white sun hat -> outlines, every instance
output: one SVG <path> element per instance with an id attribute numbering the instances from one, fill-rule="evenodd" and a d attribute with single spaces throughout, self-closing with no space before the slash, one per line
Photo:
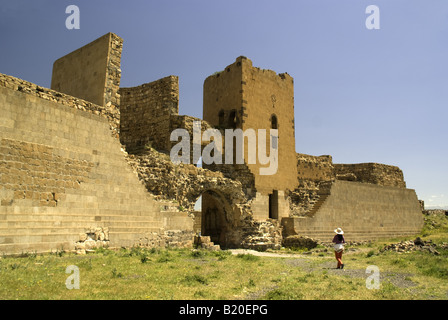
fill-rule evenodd
<path id="1" fill-rule="evenodd" d="M 340 228 L 338 228 L 334 230 L 334 232 L 341 235 L 344 234 L 343 230 Z"/>

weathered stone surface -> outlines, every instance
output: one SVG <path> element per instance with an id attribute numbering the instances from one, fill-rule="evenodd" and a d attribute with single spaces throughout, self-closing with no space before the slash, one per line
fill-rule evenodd
<path id="1" fill-rule="evenodd" d="M 84 46 L 56 60 L 53 66 L 51 89 L 91 102 L 95 104 L 117 112 L 120 104 L 120 97 L 118 93 L 121 77 L 121 55 L 123 44 L 123 39 L 112 33 L 107 34 Z M 37 87 L 38 91 L 45 92 L 45 89 Z M 100 110 L 94 110 L 94 114 L 100 114 Z"/>
<path id="2" fill-rule="evenodd" d="M 344 180 L 354 181 L 366 183 L 370 183 L 378 185 L 405 188 L 406 184 L 404 180 L 403 173 L 398 167 L 394 166 L 376 163 L 362 163 L 360 164 L 334 164 L 334 169 L 337 179 L 342 178 Z M 350 177 L 350 179 L 346 178 Z"/>
<path id="3" fill-rule="evenodd" d="M 110 127 L 112 136 L 118 138 L 120 119 L 120 113 L 118 109 L 115 105 L 100 105 L 63 93 L 50 89 L 44 88 L 30 82 L 11 76 L 0 73 L 0 87 L 3 87 L 32 96 L 36 96 L 42 99 L 58 103 L 65 106 L 90 113 L 96 115 L 102 116 L 108 120 Z M 48 119 L 40 119 L 44 121 Z"/>
<path id="4" fill-rule="evenodd" d="M 324 181 L 331 181 L 335 179 L 335 175 L 334 166 L 332 161 L 332 157 L 328 155 L 318 156 L 314 156 L 305 154 L 297 153 L 297 165 L 298 175 L 299 179 L 304 180 L 309 180 L 317 182 Z"/>
<path id="5" fill-rule="evenodd" d="M 314 205 L 319 199 L 319 183 L 311 180 L 299 179 L 299 183 L 297 188 L 293 190 L 288 193 L 288 197 L 290 208 L 290 212 L 292 217 L 300 216 L 304 216 L 311 211 Z"/>
<path id="6" fill-rule="evenodd" d="M 210 236 L 205 236 L 195 235 L 194 238 L 194 244 L 195 248 L 208 249 L 206 250 L 214 251 L 218 251 L 220 250 L 220 246 L 218 245 L 216 245 L 211 241 Z"/>
<path id="7" fill-rule="evenodd" d="M 279 226 L 278 221 L 271 219 L 266 221 L 258 221 L 248 220 L 245 229 L 244 227 L 245 233 L 242 238 L 241 247 L 245 249 L 251 249 L 259 251 L 264 251 L 268 249 L 280 249 L 282 242 L 282 232 Z"/>
<path id="8" fill-rule="evenodd" d="M 252 192 L 257 192 L 264 196 L 268 196 L 275 190 L 283 191 L 294 188 L 297 182 L 297 167 L 295 147 L 294 120 L 294 80 L 288 73 L 277 73 L 273 70 L 263 69 L 253 66 L 252 61 L 246 57 L 242 56 L 236 58 L 235 62 L 225 67 L 223 71 L 207 77 L 204 82 L 203 118 L 213 126 L 222 129 L 228 129 L 255 130 L 262 129 L 266 130 L 266 139 L 270 141 L 270 129 L 278 130 L 277 148 L 278 154 L 278 170 L 271 175 L 260 174 L 260 169 L 265 166 L 258 161 L 249 164 L 246 157 L 247 172 L 244 179 L 250 178 L 249 171 L 254 177 L 253 181 L 242 182 L 245 188 L 249 187 L 247 182 L 253 183 Z M 269 210 L 259 211 L 256 219 L 269 219 Z M 249 151 L 246 143 L 245 148 L 246 155 Z"/>
<path id="9" fill-rule="evenodd" d="M 128 152 L 141 149 L 146 146 L 150 146 L 158 150 L 168 151 L 171 145 L 170 140 L 171 128 L 170 124 L 171 116 L 178 114 L 179 89 L 178 76 L 169 76 L 164 78 L 132 88 L 120 88 L 119 92 L 121 101 L 120 110 L 121 115 L 120 122 L 120 140 Z"/>
<path id="10" fill-rule="evenodd" d="M 410 189 L 393 187 L 387 187 L 366 183 L 336 180 L 330 183 L 330 189 L 326 190 L 326 185 L 322 182 L 318 193 L 325 193 L 321 195 L 315 206 L 320 206 L 317 212 L 310 216 L 284 218 L 282 221 L 287 235 L 304 235 L 324 241 L 333 238 L 334 234 L 333 230 L 340 226 L 346 233 L 346 241 L 356 241 L 418 234 L 423 225 L 423 217 L 415 191 Z"/>
<path id="11" fill-rule="evenodd" d="M 328 186 L 330 182 L 338 180 L 367 183 L 384 186 L 389 186 L 402 188 L 406 187 L 402 172 L 398 167 L 375 163 L 347 164 L 333 164 L 331 156 L 314 156 L 297 153 L 298 177 L 298 186 L 293 190 L 289 191 L 288 195 L 290 206 L 291 216 L 309 216 L 314 214 L 320 208 L 314 208 L 315 204 L 319 201 L 320 195 L 325 194 L 322 189 L 323 186 Z"/>
<path id="12" fill-rule="evenodd" d="M 222 173 L 216 172 L 186 164 L 173 164 L 168 155 L 158 152 L 153 149 L 149 149 L 144 152 L 139 154 L 129 154 L 127 157 L 129 162 L 136 171 L 140 179 L 145 185 L 148 191 L 155 196 L 156 199 L 171 200 L 177 201 L 180 206 L 188 211 L 193 211 L 195 203 L 201 194 L 208 190 L 213 190 L 218 191 L 223 195 L 230 204 L 245 203 L 247 200 L 241 186 L 241 183 L 224 177 Z"/>
<path id="13" fill-rule="evenodd" d="M 294 236 L 289 236 L 283 239 L 283 246 L 289 248 L 303 248 L 312 249 L 316 247 L 319 243 L 319 241 L 306 236 L 292 235 Z"/>
<path id="14" fill-rule="evenodd" d="M 9 139 L 0 139 L 0 148 L 2 151 L 0 162 L 1 169 L 0 182 L 3 188 L 14 191 L 14 200 L 30 199 L 35 206 L 41 206 L 56 207 L 59 201 L 65 197 L 66 189 L 79 189 L 81 183 L 86 182 L 94 164 L 89 161 L 81 161 L 57 155 L 51 147 L 44 145 Z"/>
<path id="15" fill-rule="evenodd" d="M 79 241 L 75 243 L 75 250 L 77 254 L 84 254 L 87 252 L 94 250 L 98 248 L 106 248 L 110 246 L 109 239 L 109 227 L 92 227 L 87 229 L 86 229 L 85 233 L 81 233 L 79 236 Z"/>
<path id="16" fill-rule="evenodd" d="M 196 167 L 192 165 L 184 164 L 180 164 L 176 165 L 171 162 L 168 156 L 153 149 L 147 149 L 146 151 L 138 154 L 128 154 L 127 159 L 137 173 L 140 179 L 145 185 L 148 191 L 157 199 L 174 201 L 178 204 L 178 208 L 190 212 L 194 212 L 194 205 L 198 198 L 205 193 L 214 193 L 218 194 L 226 204 L 223 212 L 225 220 L 228 226 L 226 238 L 228 242 L 226 245 L 232 247 L 240 245 L 243 240 L 247 235 L 247 230 L 253 230 L 253 232 L 258 233 L 253 226 L 253 216 L 250 201 L 243 191 L 242 186 L 240 182 L 224 177 L 222 173 Z M 256 243 L 254 239 L 250 240 L 246 239 L 245 243 Z M 281 240 L 274 243 L 277 249 Z M 191 214 L 192 218 L 195 216 Z"/>
<path id="17" fill-rule="evenodd" d="M 348 173 L 336 174 L 336 179 L 340 180 L 351 181 L 356 181 L 357 179 L 357 177 L 354 173 L 350 172 Z"/>
<path id="18" fill-rule="evenodd" d="M 387 245 L 380 250 L 380 252 L 390 251 L 394 251 L 400 253 L 406 253 L 414 251 L 422 251 L 430 253 L 434 255 L 439 255 L 440 253 L 436 250 L 439 248 L 444 249 L 448 249 L 448 243 L 444 243 L 438 246 L 431 241 L 432 240 L 425 241 L 418 237 L 414 240 L 404 241 Z"/>

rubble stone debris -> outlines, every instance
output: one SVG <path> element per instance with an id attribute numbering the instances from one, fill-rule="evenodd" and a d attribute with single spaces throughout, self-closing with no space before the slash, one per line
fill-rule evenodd
<path id="1" fill-rule="evenodd" d="M 425 241 L 418 237 L 414 240 L 410 240 L 404 241 L 397 243 L 390 244 L 381 249 L 380 252 L 393 251 L 400 253 L 408 253 L 414 251 L 423 251 L 428 252 L 435 255 L 440 255 L 440 252 L 436 249 L 448 249 L 448 243 L 442 243 L 441 245 L 437 245 L 430 240 Z"/>

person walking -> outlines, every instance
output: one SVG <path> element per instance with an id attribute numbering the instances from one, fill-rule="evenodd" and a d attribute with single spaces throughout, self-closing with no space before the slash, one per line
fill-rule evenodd
<path id="1" fill-rule="evenodd" d="M 344 249 L 345 240 L 343 235 L 344 233 L 342 229 L 338 228 L 334 230 L 336 234 L 333 239 L 335 255 L 337 262 L 337 269 L 342 269 L 344 268 L 344 264 L 342 262 L 342 256 Z"/>

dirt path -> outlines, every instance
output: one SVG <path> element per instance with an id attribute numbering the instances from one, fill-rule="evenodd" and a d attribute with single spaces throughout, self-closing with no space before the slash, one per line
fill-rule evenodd
<path id="1" fill-rule="evenodd" d="M 293 254 L 286 254 L 267 252 L 260 252 L 255 250 L 241 249 L 231 249 L 229 251 L 236 255 L 239 254 L 250 254 L 256 256 L 275 257 L 292 257 L 296 258 L 301 257 L 305 257 L 305 255 Z"/>
<path id="2" fill-rule="evenodd" d="M 327 271 L 328 274 L 356 278 L 362 278 L 366 279 L 371 273 L 366 273 L 366 269 L 353 269 L 349 267 L 342 269 L 336 269 L 336 261 L 325 261 L 321 263 L 316 263 L 316 259 L 312 259 L 308 254 L 286 254 L 267 252 L 259 252 L 254 250 L 238 249 L 234 250 L 229 250 L 234 254 L 251 254 L 256 256 L 273 257 L 286 258 L 285 263 L 291 266 L 300 268 L 308 272 L 323 271 Z M 412 274 L 392 272 L 380 272 L 380 281 L 387 280 L 391 282 L 394 285 L 400 288 L 406 288 L 416 286 L 414 282 L 408 279 Z M 359 249 L 355 251 L 349 251 L 345 254 L 352 254 L 364 251 Z"/>

